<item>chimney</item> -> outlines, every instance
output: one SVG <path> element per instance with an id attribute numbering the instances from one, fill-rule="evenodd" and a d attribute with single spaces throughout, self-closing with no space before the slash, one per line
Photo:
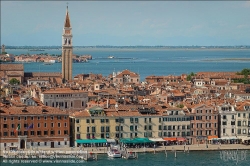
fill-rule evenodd
<path id="1" fill-rule="evenodd" d="M 109 108 L 109 99 L 107 99 L 107 102 L 106 105 L 107 103 L 106 107 Z"/>

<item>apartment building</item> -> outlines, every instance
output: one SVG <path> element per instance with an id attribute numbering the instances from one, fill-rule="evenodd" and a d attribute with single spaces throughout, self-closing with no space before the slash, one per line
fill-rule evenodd
<path id="1" fill-rule="evenodd" d="M 190 116 L 188 112 L 180 108 L 168 108 L 162 112 L 162 117 L 159 117 L 159 126 L 158 128 L 159 132 L 158 137 L 167 137 L 169 141 L 173 140 L 177 140 L 176 139 L 189 142 L 190 140 Z"/>
<path id="2" fill-rule="evenodd" d="M 217 106 L 217 110 L 219 111 L 219 122 L 218 120 L 219 126 L 219 137 L 223 139 L 236 139 L 237 132 L 236 128 L 237 122 L 236 118 L 237 116 L 237 112 L 235 110 L 234 106 L 228 103 L 224 103 Z"/>
<path id="3" fill-rule="evenodd" d="M 218 138 L 218 111 L 215 110 L 213 105 L 203 104 L 199 104 L 197 105 L 193 105 L 190 112 L 191 133 L 191 143 L 194 144 L 202 144 L 207 143 L 210 141 L 209 138 Z"/>
<path id="4" fill-rule="evenodd" d="M 250 113 L 250 102 L 244 101 L 246 102 L 243 102 L 238 106 L 235 108 L 236 112 L 236 134 L 237 138 L 244 140 L 246 137 L 250 137 L 250 119 L 249 121 Z"/>
<path id="5" fill-rule="evenodd" d="M 24 149 L 40 148 L 44 147 L 48 148 L 69 147 L 69 115 L 64 111 L 62 111 L 57 108 L 41 106 L 35 106 L 17 107 L 13 106 L 11 107 L 0 107 L 1 116 L 0 131 L 0 148 L 3 149 L 13 148 Z"/>
<path id="6" fill-rule="evenodd" d="M 68 88 L 55 88 L 48 90 L 41 93 L 40 99 L 43 104 L 47 106 L 56 107 L 60 108 L 62 110 L 81 110 L 85 108 L 88 101 L 88 92 L 83 90 L 75 90 Z"/>

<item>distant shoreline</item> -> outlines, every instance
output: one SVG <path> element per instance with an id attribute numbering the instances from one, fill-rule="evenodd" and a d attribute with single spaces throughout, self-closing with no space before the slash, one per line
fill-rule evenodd
<path id="1" fill-rule="evenodd" d="M 154 47 L 140 47 L 136 48 L 132 47 L 73 47 L 73 52 L 78 50 L 89 51 L 87 50 L 96 51 L 146 51 L 144 50 L 149 51 L 243 51 L 250 50 L 250 46 L 249 48 L 172 48 L 158 47 L 160 48 Z M 11 53 L 12 50 L 17 50 L 15 51 L 22 50 L 27 50 L 27 52 L 39 52 L 39 51 L 31 51 L 31 48 L 8 48 L 5 50 L 9 53 Z M 40 51 L 40 52 L 53 51 L 58 50 L 56 51 L 61 51 L 61 48 L 42 48 L 43 51 Z"/>

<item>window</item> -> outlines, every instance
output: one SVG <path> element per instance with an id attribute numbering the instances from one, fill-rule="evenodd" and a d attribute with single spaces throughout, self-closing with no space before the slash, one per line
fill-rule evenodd
<path id="1" fill-rule="evenodd" d="M 41 135 L 41 131 L 37 131 L 37 134 L 38 136 Z"/>
<path id="2" fill-rule="evenodd" d="M 144 122 L 147 123 L 147 118 L 144 118 Z"/>
<path id="3" fill-rule="evenodd" d="M 30 135 L 34 136 L 34 131 L 30 131 Z"/>
<path id="4" fill-rule="evenodd" d="M 134 130 L 134 126 L 130 126 L 130 131 L 133 131 Z"/>
<path id="5" fill-rule="evenodd" d="M 135 118 L 135 123 L 138 123 L 138 118 Z"/>
<path id="6" fill-rule="evenodd" d="M 48 135 L 48 131 L 44 131 L 44 135 Z"/>
<path id="7" fill-rule="evenodd" d="M 162 130 L 162 126 L 160 124 L 158 127 L 158 130 Z"/>
<path id="8" fill-rule="evenodd" d="M 18 117 L 18 120 L 21 120 L 21 117 Z"/>
<path id="9" fill-rule="evenodd" d="M 27 117 L 24 117 L 24 120 L 27 120 Z"/>
<path id="10" fill-rule="evenodd" d="M 80 127 L 77 127 L 77 132 L 81 131 L 80 130 Z"/>
<path id="11" fill-rule="evenodd" d="M 60 127 L 60 123 L 58 123 L 58 127 Z"/>
<path id="12" fill-rule="evenodd" d="M 14 120 L 14 117 L 11 117 L 11 120 Z"/>
<path id="13" fill-rule="evenodd" d="M 38 115 L 37 120 L 40 120 L 40 117 Z"/>
<path id="14" fill-rule="evenodd" d="M 3 128 L 9 128 L 7 127 L 8 125 L 7 124 L 3 124 Z"/>
<path id="15" fill-rule="evenodd" d="M 147 130 L 147 125 L 145 125 L 144 128 L 144 130 Z"/>
<path id="16" fill-rule="evenodd" d="M 37 145 L 40 146 L 40 142 L 37 142 Z"/>
<path id="17" fill-rule="evenodd" d="M 58 145 L 60 145 L 60 142 L 58 142 Z"/>
<path id="18" fill-rule="evenodd" d="M 50 132 L 51 135 L 54 135 L 54 131 L 52 129 Z"/>
<path id="19" fill-rule="evenodd" d="M 95 123 L 95 120 L 93 119 L 90 120 L 92 121 L 90 122 Z"/>
<path id="20" fill-rule="evenodd" d="M 68 130 L 64 130 L 64 135 L 68 135 Z"/>
<path id="21" fill-rule="evenodd" d="M 44 123 L 44 127 L 47 127 L 47 125 L 48 124 Z"/>
<path id="22" fill-rule="evenodd" d="M 59 129 L 58 131 L 58 135 L 61 135 L 61 133 Z"/>
<path id="23" fill-rule="evenodd" d="M 95 132 L 95 127 L 92 127 L 92 132 Z"/>
<path id="24" fill-rule="evenodd" d="M 223 120 L 222 125 L 227 125 L 227 123 L 228 122 L 224 121 Z"/>
<path id="25" fill-rule="evenodd" d="M 47 120 L 47 116 L 44 116 L 44 120 Z"/>
<path id="26" fill-rule="evenodd" d="M 86 119 L 86 123 L 90 123 L 90 120 L 88 119 Z"/>
<path id="27" fill-rule="evenodd" d="M 66 142 L 65 140 L 64 145 L 67 145 L 67 141 Z"/>
<path id="28" fill-rule="evenodd" d="M 223 114 L 223 119 L 227 119 L 225 114 L 224 116 Z"/>
<path id="29" fill-rule="evenodd" d="M 109 126 L 106 126 L 106 132 L 109 132 L 110 129 Z"/>
<path id="30" fill-rule="evenodd" d="M 38 128 L 40 127 L 40 123 L 37 124 Z"/>
<path id="31" fill-rule="evenodd" d="M 4 136 L 8 136 L 8 132 L 4 132 Z"/>
<path id="32" fill-rule="evenodd" d="M 44 142 L 44 146 L 47 146 L 47 142 Z"/>
<path id="33" fill-rule="evenodd" d="M 51 116 L 51 120 L 55 119 L 53 118 L 55 117 Z"/>
<path id="34" fill-rule="evenodd" d="M 238 113 L 238 117 L 240 117 L 240 113 Z"/>
<path id="35" fill-rule="evenodd" d="M 104 123 L 104 119 L 100 119 L 101 123 Z"/>
<path id="36" fill-rule="evenodd" d="M 151 118 L 149 118 L 149 123 L 151 123 Z"/>
<path id="37" fill-rule="evenodd" d="M 238 130 L 237 134 L 241 134 L 241 129 L 238 129 Z"/>
<path id="38" fill-rule="evenodd" d="M 54 125 L 55 124 L 51 123 L 51 127 L 54 127 Z"/>
<path id="39" fill-rule="evenodd" d="M 231 121 L 231 125 L 235 125 L 235 121 Z"/>
<path id="40" fill-rule="evenodd" d="M 61 116 L 57 116 L 57 119 L 60 120 L 61 120 Z"/>
<path id="41" fill-rule="evenodd" d="M 152 130 L 152 126 L 150 124 L 148 127 L 148 130 Z"/>
<path id="42" fill-rule="evenodd" d="M 106 123 L 109 123 L 109 119 L 106 119 Z"/>
<path id="43" fill-rule="evenodd" d="M 134 119 L 132 118 L 130 118 L 130 123 L 133 123 L 134 121 Z"/>
<path id="44" fill-rule="evenodd" d="M 241 126 L 241 121 L 238 121 L 237 124 L 239 126 Z"/>

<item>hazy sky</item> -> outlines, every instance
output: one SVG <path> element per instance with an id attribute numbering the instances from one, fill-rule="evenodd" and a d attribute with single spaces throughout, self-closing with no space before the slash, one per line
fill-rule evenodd
<path id="1" fill-rule="evenodd" d="M 223 1 L 219 2 L 213 1 L 180 1 L 108 1 L 77 1 L 73 2 L 69 1 L 69 11 L 73 35 L 73 45 L 81 46 L 100 45 L 168 45 L 172 46 L 211 45 L 250 45 L 250 1 Z M 26 1 L 1 1 L 1 43 L 7 45 L 32 45 L 36 46 L 41 45 L 45 46 L 54 45 L 61 45 L 62 33 L 66 10 L 66 1 L 40 1 L 36 2 Z"/>

